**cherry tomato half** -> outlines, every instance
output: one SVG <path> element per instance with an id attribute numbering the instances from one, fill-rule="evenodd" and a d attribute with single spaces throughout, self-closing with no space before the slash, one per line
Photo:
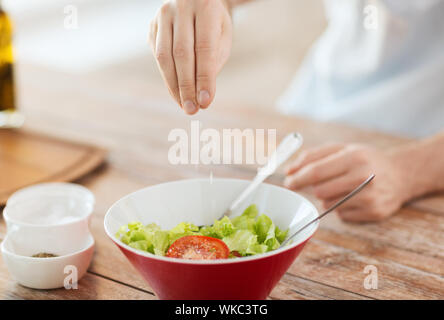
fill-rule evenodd
<path id="1" fill-rule="evenodd" d="M 229 255 L 229 249 L 223 241 L 219 239 L 205 236 L 196 235 L 194 236 L 185 236 L 174 241 L 168 250 L 166 254 L 167 257 L 197 260 L 226 259 Z"/>

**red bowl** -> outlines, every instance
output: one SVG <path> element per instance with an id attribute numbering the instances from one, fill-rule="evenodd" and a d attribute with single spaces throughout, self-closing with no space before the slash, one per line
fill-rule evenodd
<path id="1" fill-rule="evenodd" d="M 318 227 L 317 223 L 300 233 L 290 245 L 268 253 L 249 257 L 201 261 L 170 258 L 158 256 L 129 247 L 114 236 L 118 228 L 132 221 L 140 221 L 145 224 L 156 223 L 166 230 L 181 222 L 191 222 L 197 225 L 210 224 L 228 207 L 230 203 L 247 185 L 248 181 L 232 179 L 194 180 L 184 180 L 162 184 L 140 190 L 125 197 L 114 204 L 107 212 L 104 223 L 106 232 L 148 283 L 160 299 L 207 300 L 213 299 L 248 300 L 265 299 L 294 261 Z M 319 215 L 316 208 L 307 200 L 298 194 L 283 188 L 263 183 L 240 210 L 233 213 L 233 216 L 239 215 L 245 207 L 253 203 L 257 204 L 260 212 L 269 215 L 280 229 L 290 228 L 289 235 L 308 221 Z"/>

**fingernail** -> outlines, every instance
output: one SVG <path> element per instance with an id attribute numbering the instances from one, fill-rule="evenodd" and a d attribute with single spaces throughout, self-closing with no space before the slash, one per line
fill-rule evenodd
<path id="1" fill-rule="evenodd" d="M 210 95 L 208 91 L 204 90 L 203 90 L 199 92 L 198 100 L 200 105 L 205 106 L 209 104 L 210 100 Z"/>
<path id="2" fill-rule="evenodd" d="M 195 112 L 196 108 L 194 103 L 192 101 L 188 100 L 186 101 L 185 102 L 183 106 L 185 111 L 185 112 L 190 114 Z"/>

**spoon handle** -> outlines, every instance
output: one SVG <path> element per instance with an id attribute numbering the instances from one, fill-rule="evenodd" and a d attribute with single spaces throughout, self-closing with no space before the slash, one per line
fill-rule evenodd
<path id="1" fill-rule="evenodd" d="M 333 211 L 338 207 L 347 201 L 359 192 L 372 181 L 375 176 L 375 174 L 371 174 L 367 179 L 347 195 L 339 201 L 329 208 L 323 213 L 316 218 L 312 220 L 298 230 L 292 235 L 285 240 L 284 241 L 281 245 L 282 246 L 283 246 L 287 243 L 295 236 L 312 224 L 317 221 L 319 220 L 329 213 Z"/>
<path id="2" fill-rule="evenodd" d="M 228 215 L 242 203 L 251 193 L 255 191 L 258 186 L 267 178 L 274 173 L 276 169 L 283 163 L 291 157 L 301 146 L 303 142 L 302 134 L 295 132 L 286 136 L 279 145 L 275 151 L 271 156 L 265 166 L 259 169 L 257 175 L 244 191 L 241 193 L 231 205 L 225 214 Z"/>

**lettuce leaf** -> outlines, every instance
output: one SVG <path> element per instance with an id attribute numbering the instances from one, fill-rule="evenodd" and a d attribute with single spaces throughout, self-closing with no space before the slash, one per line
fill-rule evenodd
<path id="1" fill-rule="evenodd" d="M 160 227 L 155 224 L 151 224 L 144 226 L 139 222 L 132 222 L 125 226 L 122 226 L 118 231 L 116 235 L 122 242 L 136 249 L 149 252 L 158 255 L 164 255 L 166 252 L 170 244 L 169 237 L 169 233 L 166 231 L 162 231 Z"/>
<path id="2" fill-rule="evenodd" d="M 255 227 L 259 242 L 264 243 L 267 238 L 274 237 L 274 229 L 275 229 L 274 225 L 272 221 L 269 217 L 264 214 L 262 214 L 257 219 Z"/>
<path id="3" fill-rule="evenodd" d="M 177 225 L 172 229 L 169 232 L 169 245 L 170 245 L 176 240 L 182 237 L 189 235 L 201 235 L 199 232 L 199 227 L 193 224 L 189 223 L 182 222 Z"/>
<path id="4" fill-rule="evenodd" d="M 200 233 L 204 236 L 212 237 L 217 238 L 218 238 L 218 236 L 215 231 L 213 227 L 211 226 L 204 226 L 200 228 L 199 233 Z"/>
<path id="5" fill-rule="evenodd" d="M 281 244 L 287 237 L 289 229 L 287 229 L 283 231 L 281 230 L 276 226 L 275 234 L 276 236 L 276 238 Z"/>
<path id="6" fill-rule="evenodd" d="M 157 255 L 165 255 L 165 254 L 168 249 L 170 245 L 170 241 L 169 232 L 167 231 L 157 230 L 159 231 L 155 231 L 152 240 L 153 250 L 152 254 L 153 253 Z"/>
<path id="7" fill-rule="evenodd" d="M 226 216 L 225 216 L 220 220 L 216 220 L 213 225 L 214 234 L 218 237 L 216 238 L 222 238 L 228 236 L 234 232 L 235 228 L 231 220 Z"/>
<path id="8" fill-rule="evenodd" d="M 249 217 L 245 215 L 241 215 L 232 219 L 233 226 L 237 229 L 240 229 L 249 230 L 254 233 L 256 233 L 256 229 L 255 231 L 256 226 L 256 222 L 254 218 L 249 218 Z"/>
<path id="9" fill-rule="evenodd" d="M 252 218 L 252 219 L 256 218 L 259 213 L 259 212 L 256 205 L 254 204 L 251 205 L 245 209 L 242 215 L 248 218 Z"/>
<path id="10" fill-rule="evenodd" d="M 256 254 L 263 253 L 267 251 L 267 246 L 265 245 L 259 244 L 257 240 L 257 236 L 248 230 L 238 230 L 229 236 L 222 239 L 227 245 L 231 251 L 236 251 L 243 256 Z"/>

